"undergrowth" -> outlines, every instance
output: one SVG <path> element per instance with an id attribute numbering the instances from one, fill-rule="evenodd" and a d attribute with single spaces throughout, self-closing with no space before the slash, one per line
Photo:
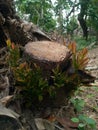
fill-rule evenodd
<path id="1" fill-rule="evenodd" d="M 77 49 L 80 50 L 86 47 L 87 47 L 94 42 L 96 42 L 96 37 L 95 36 L 91 36 L 87 39 L 89 40 L 86 40 L 82 37 L 78 37 L 80 36 L 76 37 L 75 35 L 74 40 L 76 41 L 77 45 Z"/>
<path id="2" fill-rule="evenodd" d="M 55 97 L 56 93 L 59 88 L 64 87 L 65 92 L 66 90 L 67 96 L 69 93 L 69 95 L 74 93 L 80 85 L 81 84 L 81 80 L 78 74 L 78 70 L 83 70 L 87 64 L 88 63 L 87 50 L 85 47 L 82 51 L 77 51 L 76 44 L 75 42 L 71 43 L 68 47 L 72 53 L 72 65 L 70 70 L 71 74 L 69 74 L 68 70 L 63 72 L 62 71 L 58 65 L 53 71 L 52 69 L 52 74 L 48 78 L 43 76 L 43 72 L 42 72 L 41 68 L 34 63 L 32 68 L 31 64 L 26 61 L 22 62 L 21 61 L 22 57 L 20 54 L 20 50 L 19 45 L 16 45 L 9 40 L 7 40 L 7 44 L 9 51 L 9 55 L 8 62 L 12 72 L 13 72 L 15 83 L 15 88 L 18 97 L 23 98 L 24 102 L 28 105 L 26 106 L 31 106 L 34 101 L 39 101 L 39 102 L 43 101 L 46 97 L 48 94 L 50 98 L 51 97 Z M 50 78 L 51 80 L 53 82 L 50 82 Z M 72 73 L 71 71 L 72 69 Z"/>
<path id="3" fill-rule="evenodd" d="M 8 60 L 9 66 L 12 72 L 13 72 L 15 83 L 15 89 L 17 98 L 22 99 L 23 99 L 23 103 L 25 103 L 26 107 L 31 107 L 32 105 L 35 101 L 39 102 L 43 101 L 46 97 L 47 95 L 50 97 L 55 97 L 56 93 L 59 88 L 64 87 L 64 89 L 67 93 L 67 96 L 69 92 L 70 93 L 69 96 L 71 96 L 78 91 L 75 91 L 78 89 L 81 83 L 81 79 L 80 79 L 78 74 L 78 70 L 84 70 L 84 69 L 88 62 L 87 52 L 88 52 L 86 48 L 85 48 L 81 50 L 77 51 L 76 43 L 74 42 L 70 43 L 68 47 L 72 53 L 72 67 L 70 71 L 72 71 L 70 75 L 69 76 L 68 70 L 63 72 L 61 70 L 58 65 L 53 71 L 52 69 L 52 75 L 50 75 L 50 78 L 44 77 L 43 78 L 43 74 L 41 68 L 34 63 L 32 68 L 31 63 L 25 62 L 27 61 L 21 62 L 21 60 L 22 58 L 20 54 L 20 50 L 19 45 L 16 45 L 9 40 L 7 40 L 7 44 L 9 52 Z M 79 123 L 78 128 L 80 130 L 88 130 L 86 129 L 93 130 L 91 129 L 96 130 L 96 121 L 81 113 L 85 105 L 85 103 L 83 99 L 73 98 L 71 98 L 71 102 L 73 105 L 76 111 L 76 112 L 80 113 L 77 117 L 73 117 L 71 120 L 74 122 L 75 122 Z M 50 80 L 52 81 L 50 84 Z"/>
<path id="4" fill-rule="evenodd" d="M 84 114 L 83 113 L 83 109 L 85 108 L 85 104 L 86 104 L 84 100 L 80 98 L 71 98 L 70 100 L 74 107 L 75 111 L 76 111 L 78 116 L 77 117 L 73 117 L 71 120 L 75 123 L 79 123 L 78 128 L 78 130 L 96 130 L 96 124 L 95 120 L 88 116 Z"/>

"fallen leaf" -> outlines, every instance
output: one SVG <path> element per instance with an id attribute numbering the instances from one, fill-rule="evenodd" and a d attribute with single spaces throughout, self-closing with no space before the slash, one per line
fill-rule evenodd
<path id="1" fill-rule="evenodd" d="M 71 119 L 60 117 L 62 118 L 58 117 L 56 118 L 59 123 L 66 129 L 64 130 L 70 130 L 78 128 L 79 123 L 75 123 L 70 120 Z"/>

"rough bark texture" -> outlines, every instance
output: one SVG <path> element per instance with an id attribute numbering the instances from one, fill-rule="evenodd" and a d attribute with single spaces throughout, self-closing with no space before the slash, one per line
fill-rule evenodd
<path id="1" fill-rule="evenodd" d="M 83 37 L 87 38 L 86 39 L 87 41 L 88 35 L 88 29 L 86 23 L 86 21 L 81 14 L 81 12 L 78 16 L 78 19 L 81 27 L 83 31 Z"/>
<path id="2" fill-rule="evenodd" d="M 83 31 L 83 37 L 85 37 L 87 41 L 88 35 L 88 29 L 86 21 L 87 12 L 88 8 L 89 0 L 80 0 L 80 9 L 81 7 L 80 12 L 78 15 L 78 19 L 81 27 Z"/>
<path id="3" fill-rule="evenodd" d="M 28 42 L 30 41 L 43 40 L 51 40 L 48 36 L 43 33 L 39 28 L 32 23 L 29 23 L 21 20 L 15 13 L 14 7 L 13 0 L 0 0 L 0 47 L 4 46 L 6 45 L 6 41 L 7 39 L 11 39 L 12 42 L 18 43 L 22 45 L 24 45 Z"/>

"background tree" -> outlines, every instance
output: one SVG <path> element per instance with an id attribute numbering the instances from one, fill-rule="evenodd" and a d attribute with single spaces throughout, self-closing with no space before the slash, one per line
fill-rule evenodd
<path id="1" fill-rule="evenodd" d="M 51 0 L 27 0 L 29 1 L 25 0 L 17 0 L 15 1 L 16 5 L 16 10 L 20 16 L 24 19 L 26 19 L 26 18 L 31 21 L 35 24 L 39 26 L 45 31 L 50 32 L 48 31 L 54 30 L 55 26 L 56 26 L 56 22 L 54 18 L 53 20 L 53 8 Z M 26 15 L 23 15 L 24 14 Z"/>
<path id="2" fill-rule="evenodd" d="M 73 31 L 77 28 L 78 28 L 77 23 L 79 21 L 83 34 L 84 39 L 88 39 L 91 32 L 89 33 L 90 30 L 93 30 L 95 34 L 97 39 L 98 39 L 98 18 L 98 10 L 97 5 L 98 7 L 98 1 L 96 0 L 56 0 L 54 3 L 50 0 L 41 0 L 43 1 L 37 0 L 27 0 L 29 1 L 23 0 L 17 0 L 15 1 L 16 5 L 16 10 L 21 17 L 25 19 L 28 18 L 30 19 L 27 19 L 31 21 L 47 32 L 51 32 L 52 31 L 57 30 L 58 33 L 62 35 L 64 34 L 65 35 L 66 33 L 72 35 Z M 24 14 L 26 15 L 23 15 Z"/>
<path id="3" fill-rule="evenodd" d="M 90 24 L 92 30 L 93 29 L 95 31 L 96 39 L 98 44 L 98 1 L 96 0 L 91 0 L 89 6 L 88 14 L 89 16 L 88 20 Z"/>
<path id="4" fill-rule="evenodd" d="M 75 31 L 78 27 L 77 19 L 73 16 L 72 16 L 67 24 L 66 28 L 67 30 L 67 34 L 71 34 L 69 35 L 72 36 L 74 35 L 74 29 Z"/>

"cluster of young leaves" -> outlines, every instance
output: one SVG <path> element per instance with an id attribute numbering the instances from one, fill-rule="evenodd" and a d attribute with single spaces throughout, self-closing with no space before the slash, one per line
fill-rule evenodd
<path id="1" fill-rule="evenodd" d="M 27 105 L 31 105 L 32 102 L 36 100 L 41 101 L 43 100 L 43 97 L 46 92 L 47 92 L 48 82 L 47 80 L 42 77 L 42 73 L 40 68 L 39 67 L 35 65 L 35 68 L 31 69 L 30 70 L 30 66 L 25 62 L 26 63 L 21 63 L 18 67 L 13 70 L 16 81 L 16 84 L 18 91 L 22 92 L 21 95 L 26 102 L 27 103 L 29 104 Z"/>
<path id="2" fill-rule="evenodd" d="M 9 39 L 6 41 L 9 52 L 9 56 L 8 61 L 10 66 L 13 67 L 17 66 L 19 61 L 20 56 L 19 47 L 20 46 L 13 44 L 15 43 L 11 43 L 11 41 Z"/>
<path id="3" fill-rule="evenodd" d="M 65 91 L 68 91 L 68 93 L 72 92 L 73 95 L 73 93 L 77 88 L 77 87 L 80 83 L 79 77 L 78 77 L 77 73 L 74 74 L 69 76 L 67 72 L 62 72 L 59 67 L 59 66 L 52 71 L 52 75 L 50 77 L 51 81 L 46 77 L 44 78 L 40 67 L 35 64 L 34 63 L 32 68 L 29 62 L 28 64 L 26 61 L 22 62 L 19 60 L 21 59 L 19 46 L 17 45 L 16 45 L 9 40 L 7 40 L 7 44 L 9 51 L 9 61 L 8 59 L 9 64 L 14 76 L 16 83 L 16 88 L 19 93 L 25 100 L 29 104 L 33 102 L 33 101 L 37 99 L 37 100 L 42 101 L 45 96 L 46 95 L 48 94 L 50 96 L 55 96 L 58 89 L 62 87 L 65 87 Z M 77 44 L 73 43 L 68 47 L 72 50 L 73 54 L 73 66 L 77 69 L 82 69 L 84 68 L 86 63 L 87 63 L 86 57 L 87 51 L 85 50 L 81 50 L 83 51 L 76 52 L 76 45 Z"/>
<path id="4" fill-rule="evenodd" d="M 9 55 L 8 62 L 12 72 L 13 72 L 14 77 L 15 81 L 15 88 L 17 93 L 20 98 L 21 96 L 29 107 L 34 101 L 41 101 L 46 97 L 44 96 L 48 94 L 51 98 L 51 96 L 55 96 L 56 92 L 57 89 L 64 86 L 67 81 L 67 79 L 64 72 L 63 74 L 59 69 L 59 67 L 57 67 L 54 71 L 53 69 L 53 74 L 51 75 L 52 83 L 53 84 L 49 83 L 51 82 L 47 77 L 45 78 L 44 79 L 43 74 L 40 67 L 35 64 L 34 63 L 32 68 L 31 65 L 25 61 L 23 62 L 21 62 L 20 50 L 18 45 L 16 45 L 9 40 L 7 40 L 7 44 L 9 51 Z"/>
<path id="5" fill-rule="evenodd" d="M 47 86 L 48 88 L 48 83 L 47 79 L 45 79 L 43 78 L 41 69 L 36 64 L 31 70 L 29 63 L 25 62 L 21 63 L 19 62 L 21 57 L 20 56 L 20 50 L 18 45 L 16 45 L 9 40 L 6 41 L 9 52 L 9 55 L 8 62 L 11 69 L 13 73 L 15 80 L 16 83 L 15 84 L 17 92 L 23 97 L 28 104 L 29 106 L 30 104 L 31 103 L 36 99 L 40 100 L 39 101 L 43 100 L 44 93 L 48 91 L 47 88 L 48 90 Z"/>
<path id="6" fill-rule="evenodd" d="M 76 44 L 77 43 L 73 42 L 68 44 L 68 48 L 71 50 L 72 54 L 72 61 L 73 67 L 77 70 L 83 70 L 86 66 L 88 63 L 89 59 L 87 53 L 88 55 L 88 50 L 85 48 L 84 48 L 81 50 L 77 51 Z"/>
<path id="7" fill-rule="evenodd" d="M 63 87 L 65 92 L 69 97 L 72 96 L 79 86 L 81 82 L 80 81 L 79 77 L 77 73 L 71 74 L 73 75 L 68 75 L 67 71 L 62 72 L 59 67 L 55 68 L 53 71 L 53 75 L 51 76 L 53 80 L 53 84 L 56 91 L 58 89 L 62 87 Z"/>

